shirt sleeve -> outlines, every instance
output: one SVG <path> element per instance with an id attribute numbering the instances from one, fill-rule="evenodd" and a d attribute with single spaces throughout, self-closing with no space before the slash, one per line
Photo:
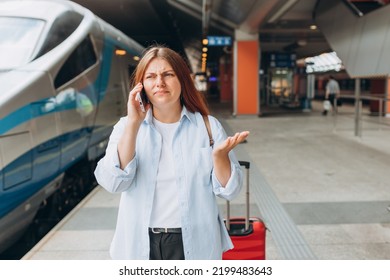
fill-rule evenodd
<path id="1" fill-rule="evenodd" d="M 240 192 L 242 188 L 243 182 L 243 175 L 241 167 L 235 155 L 234 150 L 231 150 L 229 154 L 230 163 L 231 167 L 231 174 L 229 179 L 225 187 L 223 187 L 217 178 L 213 169 L 212 174 L 212 180 L 213 190 L 215 194 L 219 197 L 229 200 L 234 199 Z M 213 117 L 210 117 L 211 128 L 215 145 L 217 145 L 223 141 L 227 138 L 227 134 L 218 120 Z"/>
<path id="2" fill-rule="evenodd" d="M 132 182 L 135 176 L 137 164 L 137 156 L 134 157 L 123 170 L 120 167 L 119 157 L 118 155 L 117 148 L 119 140 L 123 132 L 126 119 L 122 117 L 115 126 L 110 136 L 108 145 L 106 151 L 105 156 L 99 161 L 95 170 L 94 174 L 98 183 L 109 192 L 121 192 L 125 191 L 130 188 Z"/>
<path id="3" fill-rule="evenodd" d="M 212 180 L 214 193 L 219 197 L 229 200 L 229 201 L 235 198 L 240 192 L 242 188 L 243 180 L 242 171 L 240 165 L 235 163 L 231 161 L 231 175 L 229 180 L 225 187 L 222 186 L 216 177 L 214 171 L 212 174 Z"/>

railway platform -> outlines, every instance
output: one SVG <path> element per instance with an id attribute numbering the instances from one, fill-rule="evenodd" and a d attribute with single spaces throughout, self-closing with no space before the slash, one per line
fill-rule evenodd
<path id="1" fill-rule="evenodd" d="M 306 112 L 284 110 L 259 116 L 242 116 L 232 117 L 230 104 L 210 104 L 214 116 L 218 117 L 228 134 L 242 130 L 250 130 L 250 135 L 247 142 L 238 146 L 235 151 L 239 159 L 251 161 L 250 185 L 251 189 L 251 216 L 259 216 L 264 219 L 267 229 L 266 258 L 270 260 L 289 259 L 350 260 L 390 260 L 390 123 L 388 118 L 380 118 L 373 116 L 365 109 L 362 116 L 361 136 L 354 136 L 354 127 L 353 106 L 348 104 L 341 106 L 337 115 L 321 116 L 322 104 L 318 101 L 312 101 L 312 111 Z M 108 250 L 115 227 L 119 195 L 110 194 L 98 186 L 33 248 L 22 259 L 27 260 L 37 259 L 52 260 L 99 260 L 110 259 Z M 231 203 L 233 215 L 244 215 L 244 194 Z M 221 210 L 225 212 L 224 201 L 219 201 Z"/>

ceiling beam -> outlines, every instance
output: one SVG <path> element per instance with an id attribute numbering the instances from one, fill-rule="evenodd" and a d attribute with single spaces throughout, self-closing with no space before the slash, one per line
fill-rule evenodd
<path id="1" fill-rule="evenodd" d="M 280 18 L 290 9 L 295 5 L 298 0 L 287 0 L 289 1 L 285 1 L 285 3 L 269 18 L 267 22 L 269 23 L 273 23 L 277 21 Z"/>
<path id="2" fill-rule="evenodd" d="M 202 5 L 202 37 L 205 38 L 207 37 L 209 28 L 211 14 L 212 12 L 212 0 L 203 0 Z"/>

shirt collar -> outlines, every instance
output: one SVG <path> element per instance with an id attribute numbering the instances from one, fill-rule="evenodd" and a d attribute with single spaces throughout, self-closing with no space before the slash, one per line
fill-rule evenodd
<path id="1" fill-rule="evenodd" d="M 189 112 L 185 106 L 183 106 L 181 113 L 180 121 L 182 121 L 182 120 L 185 116 L 191 123 L 196 124 L 196 118 L 194 113 Z M 144 121 L 148 124 L 152 124 L 153 122 L 152 123 L 153 118 L 152 109 L 150 108 L 147 112 Z"/>

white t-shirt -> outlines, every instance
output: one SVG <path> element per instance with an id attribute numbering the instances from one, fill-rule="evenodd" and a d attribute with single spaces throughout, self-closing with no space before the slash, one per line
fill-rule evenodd
<path id="1" fill-rule="evenodd" d="M 340 90 L 339 85 L 337 81 L 333 79 L 330 79 L 326 86 L 326 88 L 330 94 L 339 94 L 340 92 Z"/>
<path id="2" fill-rule="evenodd" d="M 150 222 L 150 227 L 171 228 L 181 228 L 181 223 L 179 207 L 179 192 L 175 177 L 174 166 L 173 168 L 174 163 L 172 147 L 173 137 L 179 125 L 179 122 L 173 123 L 163 123 L 153 118 L 153 122 L 157 130 L 162 135 L 162 147 L 159 164 L 157 175 L 157 180 Z"/>

